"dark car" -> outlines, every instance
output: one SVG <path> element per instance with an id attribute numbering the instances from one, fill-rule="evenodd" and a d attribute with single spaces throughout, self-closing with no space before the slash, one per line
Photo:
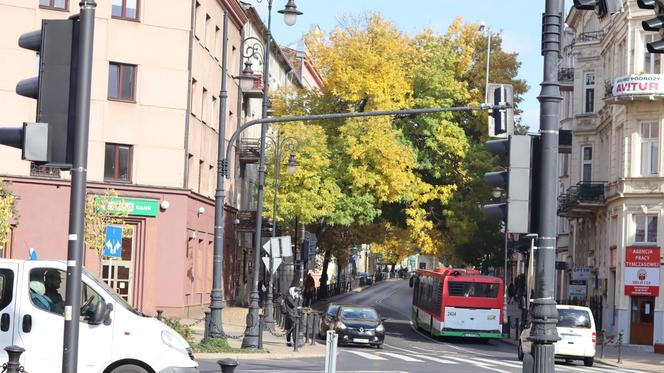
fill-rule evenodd
<path id="1" fill-rule="evenodd" d="M 339 305 L 336 314 L 328 322 L 330 330 L 334 330 L 338 335 L 338 343 L 341 345 L 349 345 L 349 344 L 374 346 L 378 348 L 382 348 L 384 341 L 385 331 L 383 323 L 384 319 L 381 319 L 376 311 L 373 307 L 356 305 Z"/>
<path id="2" fill-rule="evenodd" d="M 328 305 L 327 309 L 323 315 L 320 322 L 319 333 L 319 338 L 326 339 L 326 331 L 334 329 L 336 315 L 339 308 L 341 304 L 332 303 Z"/>

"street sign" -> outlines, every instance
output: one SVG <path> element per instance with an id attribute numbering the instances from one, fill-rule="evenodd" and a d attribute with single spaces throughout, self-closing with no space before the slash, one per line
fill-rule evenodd
<path id="1" fill-rule="evenodd" d="M 113 258 L 113 257 L 117 258 L 121 257 L 122 253 L 122 227 L 112 226 L 107 226 L 106 231 L 106 241 L 103 252 L 104 256 Z"/>
<path id="2" fill-rule="evenodd" d="M 275 274 L 277 270 L 282 262 L 282 258 L 273 258 L 272 269 L 272 274 Z M 269 269 L 270 265 L 270 257 L 262 257 L 262 260 L 265 266 L 265 268 Z"/>
<path id="3" fill-rule="evenodd" d="M 263 245 L 263 249 L 271 256 L 274 258 L 279 258 L 290 257 L 293 255 L 290 236 L 282 236 L 278 237 L 273 237 Z"/>

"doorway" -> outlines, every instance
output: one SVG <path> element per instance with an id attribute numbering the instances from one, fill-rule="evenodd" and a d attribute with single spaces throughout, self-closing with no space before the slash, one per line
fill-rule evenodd
<path id="1" fill-rule="evenodd" d="M 123 229 L 122 248 L 121 257 L 111 259 L 105 257 L 102 261 L 102 280 L 127 302 L 133 305 L 133 288 L 134 260 L 136 244 L 134 238 L 136 229 L 136 225 L 124 225 Z"/>
<path id="2" fill-rule="evenodd" d="M 630 343 L 640 345 L 653 345 L 654 313 L 655 297 L 631 297 L 631 313 L 630 336 Z"/>

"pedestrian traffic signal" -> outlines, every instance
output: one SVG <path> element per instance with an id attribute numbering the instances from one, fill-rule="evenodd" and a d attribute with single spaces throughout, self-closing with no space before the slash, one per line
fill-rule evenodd
<path id="1" fill-rule="evenodd" d="M 495 189 L 501 189 L 506 191 L 506 201 L 487 205 L 483 207 L 485 216 L 490 219 L 506 221 L 507 230 L 512 233 L 529 233 L 530 223 L 530 200 L 531 178 L 531 153 L 532 141 L 530 136 L 524 135 L 513 135 L 506 139 L 488 141 L 485 146 L 490 153 L 506 159 L 508 168 L 504 170 L 485 173 L 484 182 Z"/>
<path id="2" fill-rule="evenodd" d="M 43 20 L 41 29 L 24 34 L 19 37 L 18 43 L 20 47 L 37 52 L 39 59 L 39 76 L 22 80 L 17 84 L 16 89 L 17 94 L 37 100 L 36 122 L 48 123 L 48 133 L 46 162 L 48 166 L 60 168 L 70 168 L 73 160 L 73 133 L 75 112 L 76 86 L 77 77 L 76 70 L 76 65 L 78 53 L 78 20 L 68 19 L 64 20 Z"/>

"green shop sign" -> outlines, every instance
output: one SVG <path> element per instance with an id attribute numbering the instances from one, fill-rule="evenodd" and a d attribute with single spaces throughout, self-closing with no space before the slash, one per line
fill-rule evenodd
<path id="1" fill-rule="evenodd" d="M 105 202 L 104 205 L 107 210 L 113 213 L 126 214 L 136 216 L 145 216 L 156 217 L 158 212 L 158 200 L 144 200 L 140 199 L 118 198 L 105 199 L 97 196 L 96 201 L 101 200 Z"/>

